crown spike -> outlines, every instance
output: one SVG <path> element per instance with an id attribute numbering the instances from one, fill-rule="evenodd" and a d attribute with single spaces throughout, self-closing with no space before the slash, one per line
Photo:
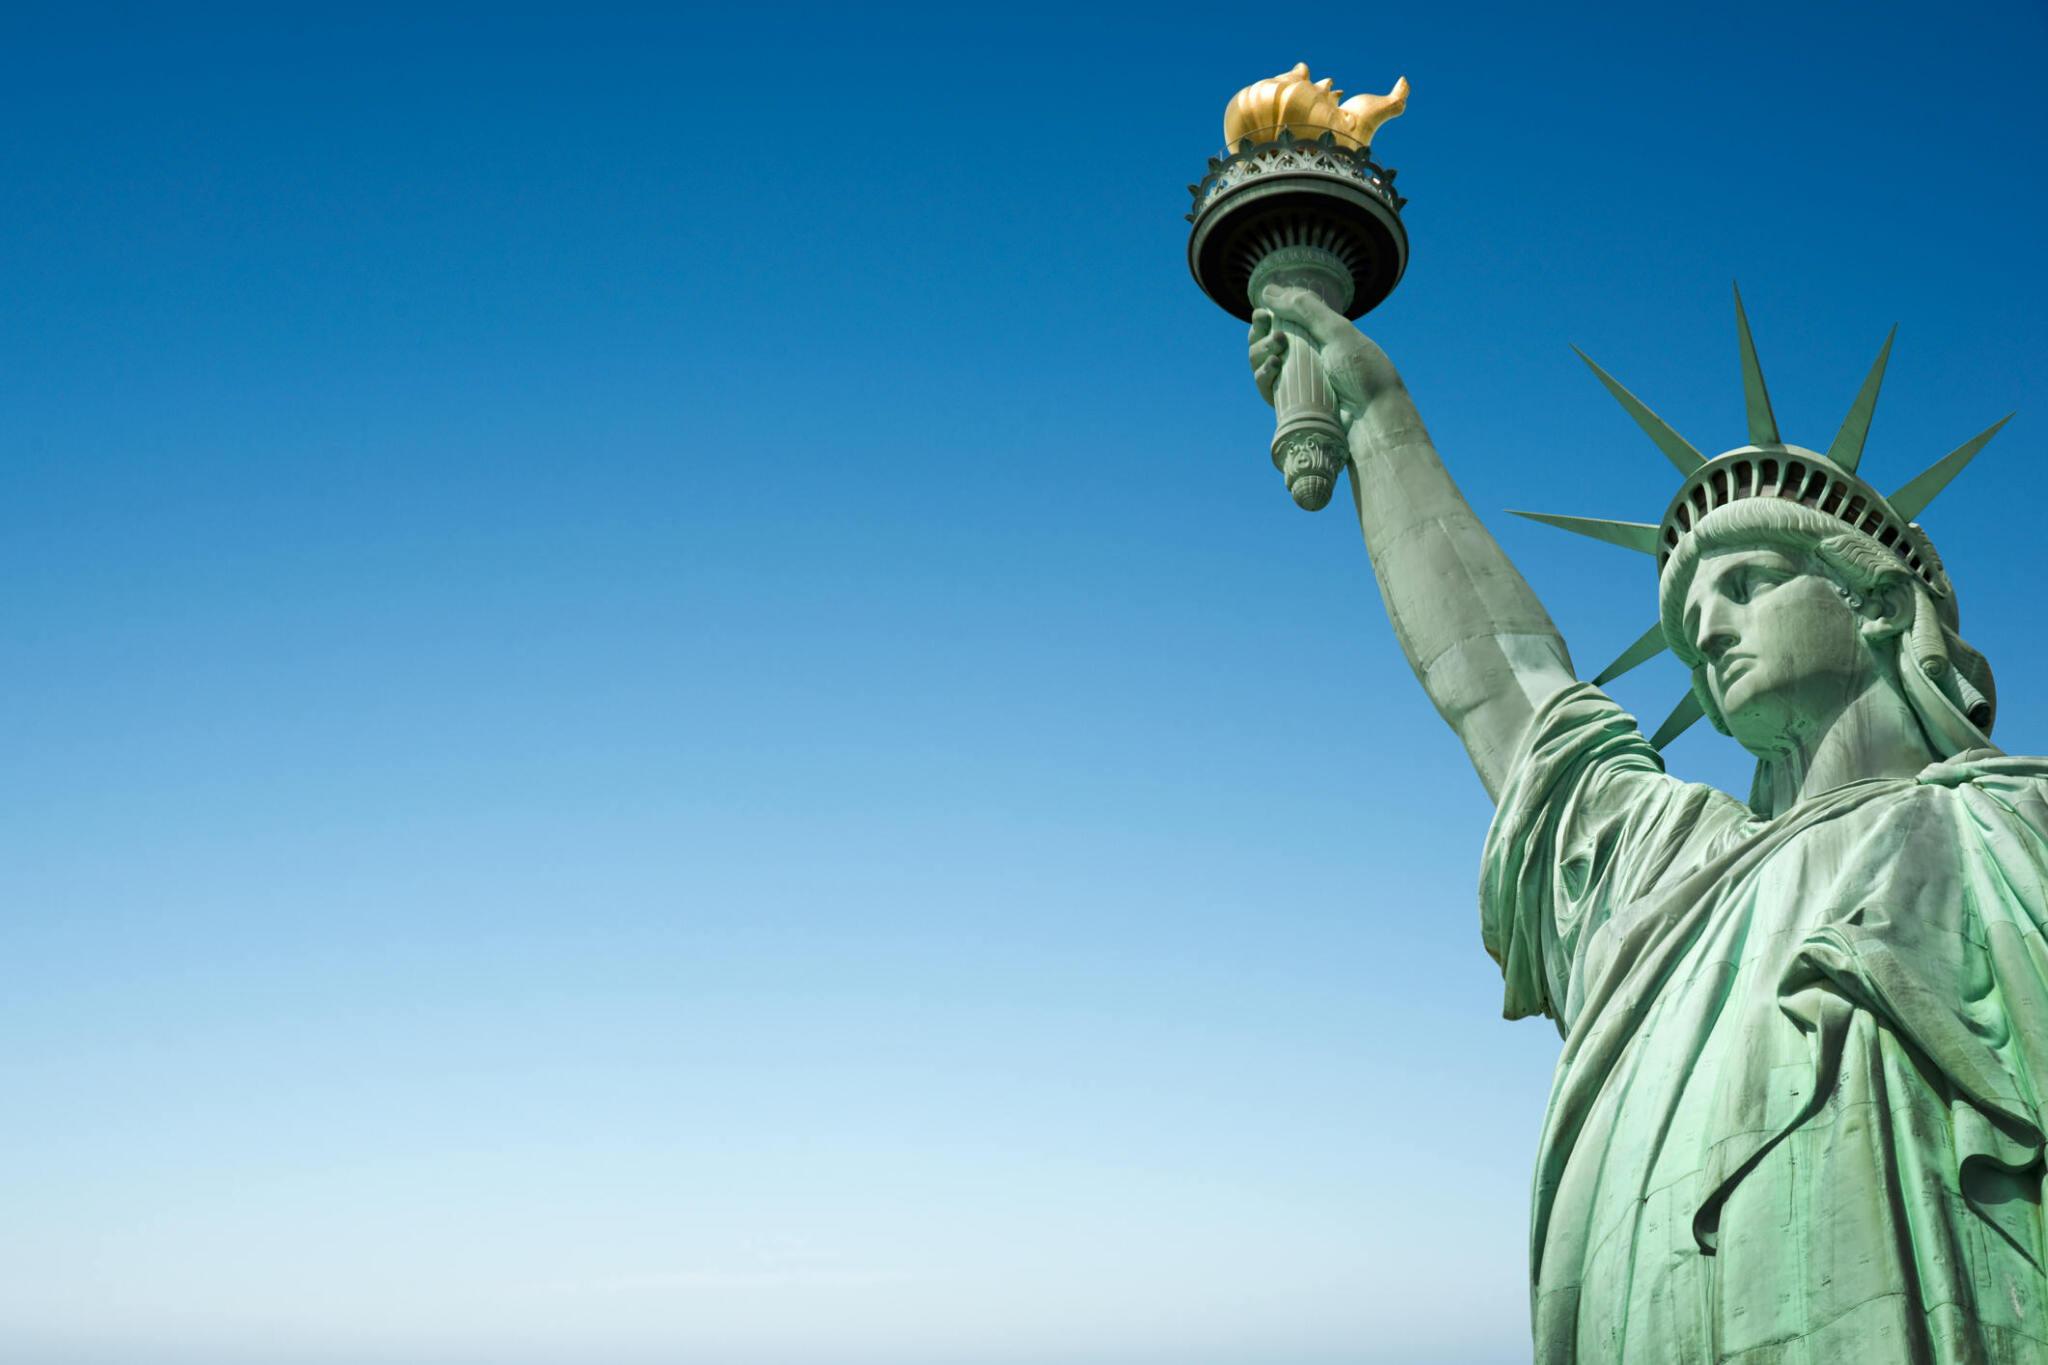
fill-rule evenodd
<path id="1" fill-rule="evenodd" d="M 1775 445 L 1781 442 L 1749 324 L 1738 287 L 1734 291 L 1747 419 L 1750 443 L 1759 446 Z"/>
<path id="2" fill-rule="evenodd" d="M 1671 462 L 1682 474 L 1689 475 L 1702 466 L 1706 459 L 1689 443 L 1636 397 L 1575 345 L 1573 350 Z"/>
<path id="3" fill-rule="evenodd" d="M 1909 521 L 1918 517 L 1975 456 L 2015 414 L 2008 414 L 1931 466 L 1890 496 L 1888 500 L 1899 515 Z"/>
<path id="4" fill-rule="evenodd" d="M 1659 654 L 1667 648 L 1660 623 L 1653 625 L 1620 655 L 1603 669 L 1592 681 L 1597 686 L 1602 686 Z"/>
<path id="5" fill-rule="evenodd" d="M 1652 556 L 1657 554 L 1658 525 L 1605 519 L 1527 512 L 1509 509 L 1511 514 Z"/>
<path id="6" fill-rule="evenodd" d="M 1696 693 L 1689 691 L 1660 726 L 1650 741 L 1652 747 L 1660 752 L 1704 716 L 1704 710 Z"/>
<path id="7" fill-rule="evenodd" d="M 1854 473 L 1859 464 L 1897 329 L 1894 324 L 1884 343 L 1842 425 L 1826 453 L 1826 458 L 1844 470 Z"/>

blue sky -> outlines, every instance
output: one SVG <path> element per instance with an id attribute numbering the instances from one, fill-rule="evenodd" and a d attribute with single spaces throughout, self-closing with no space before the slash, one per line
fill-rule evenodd
<path id="1" fill-rule="evenodd" d="M 1525 1199 L 1556 1038 L 1545 1023 L 1503 1024 L 1472 901 L 1485 798 L 1398 657 L 1345 508 L 1299 513 L 1271 470 L 1242 335 L 1186 278 L 1182 213 L 1234 89 L 1303 59 L 1354 91 L 1411 78 L 1413 108 L 1377 142 L 1410 197 L 1411 270 L 1369 326 L 1400 364 L 1448 462 L 1593 670 L 1652 619 L 1653 584 L 1632 558 L 1498 515 L 1507 506 L 1651 519 L 1671 472 L 1569 353 L 1579 343 L 1706 450 L 1742 440 L 1728 280 L 1741 278 L 1787 439 L 1824 448 L 1888 326 L 1901 332 L 1864 467 L 1897 483 L 2009 410 L 2022 414 L 1925 520 L 1961 587 L 1965 632 L 1999 667 L 2005 746 L 2048 750 L 2039 613 L 2045 182 L 2033 137 L 2048 23 L 2038 5 L 1327 9 L 1265 20 L 1245 9 L 621 10 L 11 10 L 0 29 L 0 609 L 10 650 L 0 824 L 7 1123 L 0 1126 L 0 1354 L 28 1365 L 926 1365 L 1318 1365 L 1526 1360 Z M 1742 789 L 1743 757 L 1704 728 L 1673 747 L 1675 769 Z M 1667 659 L 1615 687 L 1653 721 L 1683 685 Z"/>

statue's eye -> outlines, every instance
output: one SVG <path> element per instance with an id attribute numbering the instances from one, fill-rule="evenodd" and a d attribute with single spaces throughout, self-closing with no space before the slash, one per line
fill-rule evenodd
<path id="1" fill-rule="evenodd" d="M 1751 569 L 1736 575 L 1730 590 L 1731 599 L 1738 603 L 1746 603 L 1786 580 L 1783 576 L 1764 569 Z"/>

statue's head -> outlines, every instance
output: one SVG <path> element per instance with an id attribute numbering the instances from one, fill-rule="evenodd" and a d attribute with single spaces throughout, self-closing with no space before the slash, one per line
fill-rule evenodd
<path id="1" fill-rule="evenodd" d="M 1765 763 L 1812 742 L 1871 686 L 1895 689 L 1913 713 L 1933 754 L 1944 756 L 1987 745 L 1995 714 L 1995 686 L 1988 661 L 1959 636 L 1953 587 L 1922 539 L 1938 589 L 1879 541 L 1807 505 L 1774 497 L 1753 497 L 1714 509 L 1699 519 L 1668 559 L 1660 579 L 1660 628 L 1673 653 L 1691 670 L 1694 699 L 1708 720 Z"/>
<path id="2" fill-rule="evenodd" d="M 1835 440 L 1825 455 L 1780 441 L 1738 294 L 1738 324 L 1752 443 L 1708 460 L 1596 365 L 1595 372 L 1685 477 L 1658 524 L 1550 516 L 1535 518 L 1655 556 L 1659 571 L 1660 624 L 1594 680 L 1603 683 L 1667 646 L 1692 672 L 1692 691 L 1654 738 L 1660 748 L 1702 715 L 1759 758 L 1753 805 L 1772 814 L 1789 796 L 1775 760 L 1810 744 L 1872 686 L 1897 690 L 1938 758 L 1988 746 L 1997 702 L 1990 667 L 1959 635 L 1955 588 L 1916 517 L 2004 423 L 1993 426 L 1887 497 L 1856 472 L 1890 347 L 1888 340 Z"/>

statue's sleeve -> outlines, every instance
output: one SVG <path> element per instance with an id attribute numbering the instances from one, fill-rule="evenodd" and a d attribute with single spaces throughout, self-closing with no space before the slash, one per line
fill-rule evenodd
<path id="1" fill-rule="evenodd" d="M 1555 693 L 1533 716 L 1501 795 L 1482 859 L 1480 905 L 1484 946 L 1504 971 L 1504 1016 L 1547 1015 L 1565 1032 L 1575 1014 L 1583 952 L 1591 936 L 1613 913 L 1699 863 L 1727 832 L 1749 821 L 1748 810 L 1724 792 L 1671 778 L 1633 719 L 1596 687 L 1579 683 Z"/>

